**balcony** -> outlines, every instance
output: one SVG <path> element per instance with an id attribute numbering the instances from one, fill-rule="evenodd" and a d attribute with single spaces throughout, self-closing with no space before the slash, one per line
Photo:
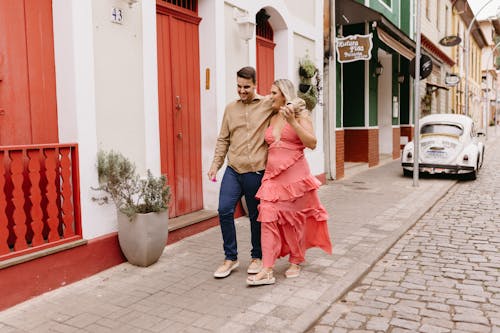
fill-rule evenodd
<path id="1" fill-rule="evenodd" d="M 11 261 L 34 256 L 38 253 L 51 253 L 56 248 L 66 244 L 81 240 L 81 223 L 79 189 L 78 148 L 77 144 L 47 144 L 45 145 L 10 146 L 0 146 L 0 264 Z"/>

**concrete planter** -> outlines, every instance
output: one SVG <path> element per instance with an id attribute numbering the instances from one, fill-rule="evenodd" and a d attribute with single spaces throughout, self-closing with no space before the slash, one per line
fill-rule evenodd
<path id="1" fill-rule="evenodd" d="M 132 221 L 124 214 L 118 211 L 118 238 L 121 249 L 129 263 L 138 266 L 146 267 L 153 264 L 158 260 L 162 253 L 166 244 L 168 235 L 168 211 L 164 211 L 159 213 L 137 214 Z"/>

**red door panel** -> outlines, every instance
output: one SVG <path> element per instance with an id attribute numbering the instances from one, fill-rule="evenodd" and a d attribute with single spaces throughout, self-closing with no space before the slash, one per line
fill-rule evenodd
<path id="1" fill-rule="evenodd" d="M 56 98 L 52 21 L 52 0 L 0 0 L 0 145 L 43 143 L 53 143 L 58 142 Z"/>
<path id="2" fill-rule="evenodd" d="M 30 127 L 29 99 L 26 39 L 26 31 L 24 21 L 24 1 L 20 1 L 0 0 L 0 117 L 0 145 L 4 145 L 28 143 L 32 142 Z"/>
<path id="3" fill-rule="evenodd" d="M 173 114 L 174 107 L 173 103 L 171 82 L 170 75 L 171 71 L 170 52 L 170 35 L 169 31 L 170 21 L 170 16 L 164 15 L 157 15 L 157 35 L 158 69 L 159 95 L 159 114 L 160 142 L 161 172 L 167 175 L 168 182 L 171 187 L 172 200 L 169 209 L 169 214 L 171 217 L 176 216 L 175 206 L 177 189 L 175 180 L 175 171 L 173 163 L 166 163 L 166 161 L 174 161 L 174 156 L 173 125 Z"/>
<path id="4" fill-rule="evenodd" d="M 55 70 L 52 11 L 52 0 L 27 0 L 25 4 L 27 39 L 28 68 L 30 99 L 30 107 L 32 122 L 32 133 L 33 143 L 58 143 L 57 111 Z"/>
<path id="5" fill-rule="evenodd" d="M 160 136 L 161 140 L 162 172 L 166 172 L 169 182 L 172 187 L 173 201 L 170 210 L 170 217 L 186 214 L 203 208 L 202 195 L 200 102 L 199 89 L 200 85 L 199 72 L 198 31 L 198 20 L 191 20 L 177 17 L 173 14 L 158 13 L 157 17 L 158 25 L 158 45 L 160 112 Z"/>
<path id="6" fill-rule="evenodd" d="M 256 43 L 257 69 L 257 89 L 259 94 L 266 95 L 270 93 L 271 86 L 274 81 L 274 53 L 275 43 L 259 36 L 256 36 Z"/>

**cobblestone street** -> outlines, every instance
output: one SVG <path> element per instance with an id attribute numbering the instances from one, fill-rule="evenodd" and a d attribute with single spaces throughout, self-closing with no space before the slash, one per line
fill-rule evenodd
<path id="1" fill-rule="evenodd" d="M 391 249 L 355 287 L 331 307 L 310 331 L 319 333 L 368 332 L 388 332 L 392 333 L 407 332 L 475 332 L 500 332 L 500 148 L 491 144 L 486 151 L 485 162 L 477 180 L 459 182 L 396 243 Z"/>

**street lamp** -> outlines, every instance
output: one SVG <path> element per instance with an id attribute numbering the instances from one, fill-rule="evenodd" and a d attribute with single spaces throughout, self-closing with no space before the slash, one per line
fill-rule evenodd
<path id="1" fill-rule="evenodd" d="M 416 40 L 415 61 L 414 92 L 414 140 L 413 138 L 414 143 L 413 184 L 414 188 L 419 186 L 419 150 L 420 132 L 419 128 L 420 106 L 420 96 L 419 92 L 420 80 L 421 69 L 420 68 L 421 46 L 421 1 L 416 1 L 416 13 L 415 28 Z"/>
<path id="2" fill-rule="evenodd" d="M 470 33 L 473 25 L 477 19 L 477 15 L 488 5 L 495 0 L 490 0 L 484 4 L 473 18 L 468 27 L 464 37 L 464 54 L 465 68 L 464 66 L 465 74 L 465 90 L 464 88 L 465 96 L 465 115 L 468 116 L 469 114 L 469 89 L 468 85 L 469 77 L 468 79 L 469 59 L 469 51 Z M 497 10 L 497 17 L 500 13 Z"/>

